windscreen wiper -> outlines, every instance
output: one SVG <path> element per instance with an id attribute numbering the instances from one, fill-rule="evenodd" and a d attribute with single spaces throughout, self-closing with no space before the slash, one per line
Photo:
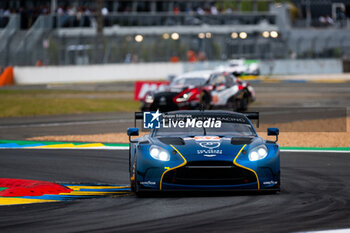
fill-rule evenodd
<path id="1" fill-rule="evenodd" d="M 203 125 L 204 135 L 205 137 L 206 135 L 206 130 L 204 126 Z"/>
<path id="2" fill-rule="evenodd" d="M 202 113 L 202 121 L 204 121 L 204 109 L 202 104 L 200 112 Z M 203 124 L 202 127 L 204 132 L 204 136 L 206 136 L 206 130 Z"/>

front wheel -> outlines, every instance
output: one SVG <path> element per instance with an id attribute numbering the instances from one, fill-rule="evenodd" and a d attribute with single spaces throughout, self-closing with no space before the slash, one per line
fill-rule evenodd
<path id="1" fill-rule="evenodd" d="M 141 191 L 136 191 L 135 194 L 137 197 L 147 197 L 147 195 L 151 195 L 149 193 Z"/>
<path id="2" fill-rule="evenodd" d="M 248 109 L 249 100 L 249 96 L 245 93 L 240 101 L 240 103 L 239 110 L 244 111 Z"/>
<path id="3" fill-rule="evenodd" d="M 231 108 L 233 112 L 237 112 L 239 109 L 240 104 L 240 100 L 233 97 L 228 101 L 227 106 L 230 110 Z"/>
<path id="4" fill-rule="evenodd" d="M 130 188 L 132 192 L 136 192 L 136 182 L 135 181 L 130 179 Z"/>
<path id="5" fill-rule="evenodd" d="M 199 108 L 205 110 L 209 110 L 211 107 L 210 102 L 211 104 L 211 96 L 206 92 L 202 92 L 200 95 L 200 104 Z"/>
<path id="6" fill-rule="evenodd" d="M 134 192 L 137 197 L 146 197 L 149 192 L 141 191 L 140 192 L 139 187 L 136 183 L 135 181 L 135 188 Z"/>
<path id="7" fill-rule="evenodd" d="M 136 161 L 134 162 L 133 163 L 132 168 L 130 165 L 130 187 L 132 192 L 136 192 L 137 191 L 136 182 Z M 132 162 L 129 159 L 130 163 Z"/>

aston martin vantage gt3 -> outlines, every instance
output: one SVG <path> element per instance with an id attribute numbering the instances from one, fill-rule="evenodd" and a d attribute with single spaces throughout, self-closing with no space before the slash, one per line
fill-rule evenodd
<path id="1" fill-rule="evenodd" d="M 258 135 L 250 119 L 258 119 L 258 113 L 240 113 L 225 111 L 207 111 L 188 110 L 164 113 L 152 112 L 135 113 L 136 118 L 143 119 L 143 128 L 152 128 L 149 134 L 138 138 L 131 138 L 139 135 L 139 128 L 129 128 L 127 131 L 130 141 L 129 166 L 131 188 L 137 193 L 148 191 L 203 190 L 259 190 L 280 191 L 280 153 L 279 146 L 276 142 L 279 134 L 278 128 L 268 128 L 267 133 L 276 137 L 273 141 L 264 139 Z"/>

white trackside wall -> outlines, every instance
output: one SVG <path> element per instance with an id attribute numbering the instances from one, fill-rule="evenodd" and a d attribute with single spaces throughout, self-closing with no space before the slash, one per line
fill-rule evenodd
<path id="1" fill-rule="evenodd" d="M 213 69 L 221 65 L 227 64 L 227 62 L 219 61 L 213 61 L 209 62 L 185 63 L 144 63 L 122 64 L 71 66 L 54 66 L 32 67 L 14 67 L 15 82 L 18 84 L 38 84 L 61 83 L 99 82 L 127 81 L 144 80 L 166 80 L 169 75 L 178 75 L 190 71 L 198 70 Z M 313 75 L 317 78 L 333 78 L 327 74 L 340 74 L 343 72 L 342 61 L 339 59 L 315 59 L 311 60 L 285 60 L 263 61 L 259 62 L 260 70 L 262 75 L 300 75 L 304 79 L 308 79 L 307 75 Z"/>

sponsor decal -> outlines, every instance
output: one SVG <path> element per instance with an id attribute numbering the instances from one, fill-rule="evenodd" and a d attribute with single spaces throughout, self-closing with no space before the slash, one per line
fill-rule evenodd
<path id="1" fill-rule="evenodd" d="M 166 105 L 167 103 L 166 102 L 166 98 L 163 96 L 162 96 L 159 101 L 159 104 L 162 105 Z"/>
<path id="2" fill-rule="evenodd" d="M 141 185 L 155 185 L 156 183 L 157 182 L 147 181 L 145 182 L 140 182 Z"/>
<path id="3" fill-rule="evenodd" d="M 265 185 L 273 185 L 279 183 L 276 181 L 266 181 L 262 183 Z"/>
<path id="4" fill-rule="evenodd" d="M 197 150 L 197 154 L 202 155 L 209 157 L 214 157 L 211 155 L 216 154 L 214 155 L 222 154 L 222 150 L 216 149 L 200 149 L 202 150 Z"/>
<path id="5" fill-rule="evenodd" d="M 221 139 L 217 136 L 197 136 L 193 138 L 197 141 L 208 141 L 215 140 L 213 141 L 218 141 Z"/>
<path id="6" fill-rule="evenodd" d="M 186 114 L 180 114 L 170 115 L 166 114 L 164 115 L 157 110 L 156 112 L 144 112 L 143 121 L 143 125 L 145 129 L 158 128 L 162 127 L 165 128 L 221 128 L 222 122 L 213 118 L 194 118 L 190 115 Z M 204 137 L 203 140 L 211 140 L 211 137 Z M 198 136 L 196 140 L 202 140 Z M 218 136 L 216 140 L 219 140 Z"/>
<path id="7" fill-rule="evenodd" d="M 201 141 L 197 143 L 202 147 L 207 149 L 201 149 L 197 150 L 197 154 L 202 155 L 206 157 L 214 157 L 218 155 L 218 154 L 222 154 L 222 150 L 216 148 L 220 147 L 221 143 L 219 142 L 220 138 L 216 136 L 199 136 L 194 138 L 198 141 Z M 207 141 L 202 141 L 205 140 Z"/>
<path id="8" fill-rule="evenodd" d="M 166 89 L 165 88 L 169 83 L 170 82 L 162 81 L 137 81 L 136 83 L 135 81 L 134 92 L 134 100 L 142 100 L 144 99 L 147 92 L 157 91 L 161 91 Z"/>
<path id="9" fill-rule="evenodd" d="M 217 104 L 219 101 L 218 95 L 217 94 L 213 94 L 212 97 L 212 102 L 213 104 Z"/>
<path id="10" fill-rule="evenodd" d="M 144 112 L 143 121 L 143 127 L 146 129 L 156 128 L 160 128 L 160 122 L 162 114 L 158 112 L 160 111 L 158 110 L 155 112 Z"/>
<path id="11" fill-rule="evenodd" d="M 166 128 L 178 128 L 176 127 L 183 128 L 208 128 L 220 128 L 221 126 L 221 121 L 218 121 L 213 118 L 210 118 L 206 120 L 199 120 L 195 118 L 189 119 L 191 118 L 188 118 L 184 120 L 167 120 L 163 119 L 163 127 Z"/>
<path id="12" fill-rule="evenodd" d="M 202 154 L 206 157 L 214 157 L 218 155 L 215 154 Z"/>
<path id="13" fill-rule="evenodd" d="M 220 142 L 200 142 L 199 144 L 200 146 L 208 149 L 212 149 L 216 148 L 220 146 Z"/>
<path id="14" fill-rule="evenodd" d="M 222 122 L 226 122 L 247 124 L 249 123 L 245 118 L 241 117 L 221 117 L 193 116 L 189 114 L 161 114 L 158 109 L 156 112 L 144 112 L 144 120 L 143 125 L 145 129 L 158 128 L 162 127 L 163 128 L 222 128 Z M 220 141 L 220 138 L 216 136 L 196 136 L 193 140 L 200 141 Z"/>
<path id="15" fill-rule="evenodd" d="M 218 117 L 217 120 L 223 121 L 225 122 L 240 123 L 244 124 L 248 124 L 248 123 L 245 118 L 241 117 Z"/>

